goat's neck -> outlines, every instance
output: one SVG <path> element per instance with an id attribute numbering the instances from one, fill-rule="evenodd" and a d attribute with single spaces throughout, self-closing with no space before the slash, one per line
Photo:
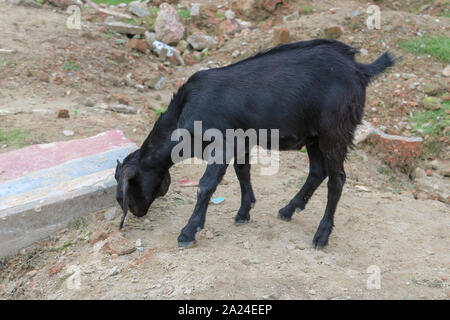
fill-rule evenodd
<path id="1" fill-rule="evenodd" d="M 152 130 L 144 142 L 141 148 L 141 160 L 145 165 L 161 167 L 162 168 L 169 169 L 174 163 L 171 158 L 171 152 L 173 147 L 177 142 L 171 140 L 172 133 L 176 128 L 176 124 L 171 121 L 170 117 L 165 117 L 161 116 L 155 124 Z"/>

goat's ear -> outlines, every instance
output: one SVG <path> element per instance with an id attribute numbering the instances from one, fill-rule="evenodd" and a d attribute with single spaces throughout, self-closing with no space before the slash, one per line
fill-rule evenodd
<path id="1" fill-rule="evenodd" d="M 130 180 L 136 177 L 137 176 L 137 172 L 136 168 L 130 167 L 126 167 L 124 174 L 123 173 L 122 188 L 123 201 L 122 205 L 123 213 L 120 224 L 120 230 L 123 226 L 123 224 L 128 211 L 129 190 L 129 186 Z"/>
<path id="2" fill-rule="evenodd" d="M 164 196 L 167 192 L 169 188 L 171 180 L 170 174 L 168 170 L 167 171 L 161 183 L 156 196 L 159 197 Z"/>

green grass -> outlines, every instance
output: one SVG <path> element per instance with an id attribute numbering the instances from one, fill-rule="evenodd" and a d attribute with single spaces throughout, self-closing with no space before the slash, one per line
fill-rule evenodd
<path id="1" fill-rule="evenodd" d="M 14 146 L 15 147 L 20 148 L 25 146 L 29 144 L 27 140 L 30 134 L 28 130 L 24 129 L 10 129 L 8 130 L 0 129 L 0 145 Z"/>
<path id="2" fill-rule="evenodd" d="M 446 110 L 450 110 L 450 102 L 445 100 L 442 104 L 442 108 L 439 110 L 415 111 L 410 121 L 415 124 L 411 127 L 413 132 L 419 132 L 418 130 L 423 130 L 423 135 L 429 135 L 433 139 L 440 137 L 445 127 L 450 126 L 450 115 L 446 113 Z"/>
<path id="3" fill-rule="evenodd" d="M 16 64 L 13 61 L 7 60 L 0 58 L 0 70 L 1 70 L 7 67 L 11 68 L 15 67 Z"/>
<path id="4" fill-rule="evenodd" d="M 218 12 L 215 12 L 214 15 L 216 18 L 223 18 L 224 16 L 224 15 Z"/>
<path id="5" fill-rule="evenodd" d="M 444 129 L 450 125 L 450 115 L 445 112 L 450 110 L 450 101 L 446 101 L 441 103 L 443 107 L 439 110 L 415 111 L 410 120 L 412 124 L 412 132 L 419 134 L 424 138 L 424 157 L 435 157 L 439 156 L 442 150 L 443 146 L 439 139 L 443 134 Z"/>
<path id="6" fill-rule="evenodd" d="M 303 10 L 304 8 L 304 13 L 307 14 L 311 14 L 313 12 L 313 8 L 311 7 L 304 7 Z"/>
<path id="7" fill-rule="evenodd" d="M 180 18 L 185 19 L 189 19 L 190 17 L 190 10 L 186 9 L 180 9 L 178 10 L 177 11 L 177 12 Z"/>
<path id="8" fill-rule="evenodd" d="M 424 54 L 428 54 L 437 59 L 441 61 L 446 63 L 450 62 L 450 38 L 443 36 L 438 36 L 434 37 L 424 37 L 400 43 L 400 47 L 414 54 L 419 55 Z"/>
<path id="9" fill-rule="evenodd" d="M 62 66 L 63 66 L 64 69 L 70 71 L 79 71 L 81 69 L 81 65 L 77 63 L 77 64 L 72 61 L 68 60 L 70 61 L 65 61 Z"/>

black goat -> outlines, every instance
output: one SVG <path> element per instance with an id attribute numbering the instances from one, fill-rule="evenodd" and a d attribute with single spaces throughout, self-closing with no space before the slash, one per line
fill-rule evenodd
<path id="1" fill-rule="evenodd" d="M 279 129 L 279 150 L 298 150 L 305 145 L 310 161 L 310 172 L 303 187 L 287 205 L 279 211 L 278 217 L 289 222 L 294 211 L 303 210 L 309 199 L 324 179 L 328 177 L 328 200 L 325 212 L 313 240 L 314 247 L 319 248 L 326 246 L 333 226 L 334 215 L 346 178 L 343 165 L 348 149 L 352 144 L 355 129 L 362 119 L 365 102 L 366 88 L 372 77 L 383 72 L 387 68 L 395 64 L 395 59 L 388 51 L 371 64 L 358 63 L 353 57 L 358 50 L 338 41 L 326 39 L 318 39 L 279 46 L 229 66 L 197 72 L 181 87 L 173 98 L 166 112 L 160 116 L 141 148 L 127 156 L 122 164 L 118 163 L 115 175 L 117 182 L 117 199 L 123 210 L 121 229 L 128 209 L 138 217 L 144 216 L 154 199 L 165 194 L 170 184 L 169 168 L 174 164 L 171 158 L 171 150 L 178 142 L 170 140 L 172 132 L 179 128 L 185 128 L 194 136 L 194 121 L 202 121 L 203 132 L 212 127 L 224 132 L 228 129 Z M 204 227 L 207 207 L 211 197 L 226 171 L 228 163 L 209 163 L 200 182 L 194 212 L 178 238 L 179 247 L 191 246 L 194 242 L 196 232 Z M 250 219 L 249 211 L 255 202 L 255 198 L 250 181 L 250 165 L 247 154 L 245 163 L 234 162 L 234 168 L 241 187 L 241 206 L 235 218 L 235 223 L 244 223 Z M 190 154 L 183 157 L 188 158 L 199 155 Z"/>

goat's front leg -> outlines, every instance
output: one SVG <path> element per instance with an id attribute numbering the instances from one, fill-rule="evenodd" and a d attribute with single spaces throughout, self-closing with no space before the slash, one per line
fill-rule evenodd
<path id="1" fill-rule="evenodd" d="M 207 167 L 205 172 L 199 182 L 199 188 L 197 194 L 197 200 L 194 211 L 187 224 L 182 230 L 178 238 L 178 243 L 179 247 L 189 247 L 194 245 L 196 232 L 204 228 L 207 208 L 211 197 L 225 174 L 228 164 L 209 164 Z"/>
<path id="2" fill-rule="evenodd" d="M 239 165 L 235 159 L 234 166 L 235 172 L 240 184 L 241 192 L 241 205 L 235 218 L 235 224 L 245 224 L 250 220 L 250 216 L 249 212 L 251 208 L 253 208 L 254 204 L 256 201 L 250 180 L 250 163 L 240 164 Z"/>

